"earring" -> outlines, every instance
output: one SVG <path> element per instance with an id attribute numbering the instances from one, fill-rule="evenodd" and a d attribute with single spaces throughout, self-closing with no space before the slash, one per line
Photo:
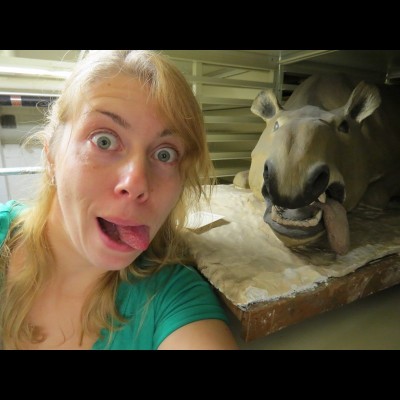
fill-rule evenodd
<path id="1" fill-rule="evenodd" d="M 56 186 L 56 181 L 55 176 L 54 174 L 51 178 L 50 182 L 50 186 Z"/>

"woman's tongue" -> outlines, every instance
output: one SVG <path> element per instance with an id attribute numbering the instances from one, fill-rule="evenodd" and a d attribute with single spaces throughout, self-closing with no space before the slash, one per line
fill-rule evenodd
<path id="1" fill-rule="evenodd" d="M 137 250 L 146 250 L 148 247 L 150 242 L 149 231 L 149 227 L 144 225 L 136 226 L 127 226 L 117 225 L 110 222 L 101 218 L 99 218 L 100 225 L 103 231 L 112 239 L 117 242 L 122 242 Z"/>
<path id="2" fill-rule="evenodd" d="M 118 226 L 117 224 L 117 228 L 120 238 L 120 240 L 128 245 L 133 248 L 145 251 L 148 247 L 150 242 L 149 233 L 149 227 L 143 225 L 137 226 Z"/>

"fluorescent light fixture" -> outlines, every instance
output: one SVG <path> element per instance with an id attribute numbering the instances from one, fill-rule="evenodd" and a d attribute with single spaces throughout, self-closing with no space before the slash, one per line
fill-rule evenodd
<path id="1" fill-rule="evenodd" d="M 35 166 L 37 167 L 26 167 L 6 168 L 0 168 L 0 176 L 15 175 L 34 174 L 38 173 L 42 173 L 44 170 L 44 168 L 39 166 Z"/>
<path id="2" fill-rule="evenodd" d="M 20 92 L 6 91 L 2 91 L 0 88 L 0 96 L 31 96 L 50 97 L 58 97 L 60 96 L 59 93 L 52 93 L 32 92 Z"/>
<path id="3" fill-rule="evenodd" d="M 22 67 L 12 66 L 0 66 L 0 74 L 17 75 L 21 75 L 41 77 L 48 77 L 53 78 L 64 79 L 68 77 L 71 73 L 71 71 L 63 70 L 51 70 L 39 68 Z"/>

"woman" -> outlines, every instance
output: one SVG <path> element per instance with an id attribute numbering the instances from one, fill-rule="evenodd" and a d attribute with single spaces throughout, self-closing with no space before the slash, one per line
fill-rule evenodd
<path id="1" fill-rule="evenodd" d="M 48 122 L 40 137 L 44 150 L 45 171 L 37 202 L 28 207 L 12 201 L 0 207 L 1 279 L 0 319 L 3 348 L 8 349 L 235 349 L 236 343 L 226 324 L 227 320 L 211 288 L 192 267 L 185 266 L 185 251 L 180 235 L 188 204 L 194 204 L 203 191 L 201 177 L 208 176 L 210 165 L 201 111 L 189 86 L 180 71 L 162 55 L 152 51 L 94 51 L 78 63 L 48 116 Z"/>

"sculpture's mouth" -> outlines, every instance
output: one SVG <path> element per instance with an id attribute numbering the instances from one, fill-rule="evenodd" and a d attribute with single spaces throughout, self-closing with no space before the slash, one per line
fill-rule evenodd
<path id="1" fill-rule="evenodd" d="M 264 220 L 284 243 L 289 246 L 301 245 L 313 241 L 322 235 L 326 230 L 332 247 L 337 252 L 342 253 L 344 250 L 337 245 L 336 240 L 331 238 L 338 236 L 342 231 L 342 236 L 348 235 L 348 228 L 346 212 L 342 204 L 345 197 L 345 190 L 343 185 L 338 183 L 334 183 L 314 201 L 308 205 L 298 208 L 287 208 L 274 205 L 271 201 L 266 190 L 263 187 L 263 193 L 267 207 L 264 216 Z"/>
<path id="2" fill-rule="evenodd" d="M 320 208 L 316 207 L 314 202 L 307 206 L 294 209 L 286 208 L 274 205 L 269 201 L 264 216 L 264 221 L 275 231 L 281 235 L 287 236 L 291 238 L 305 239 L 315 237 L 325 230 L 324 223 L 323 225 L 322 211 Z M 325 202 L 326 197 L 325 193 L 319 197 L 317 201 L 321 203 Z"/>

